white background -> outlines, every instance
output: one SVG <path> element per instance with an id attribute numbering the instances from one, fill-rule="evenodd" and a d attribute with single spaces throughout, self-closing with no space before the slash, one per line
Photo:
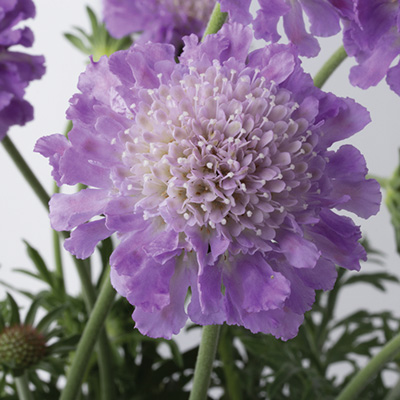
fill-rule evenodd
<path id="1" fill-rule="evenodd" d="M 48 191 L 52 190 L 52 181 L 46 159 L 32 151 L 35 142 L 41 136 L 63 132 L 65 125 L 65 111 L 68 106 L 68 99 L 75 93 L 78 76 L 84 69 L 87 58 L 70 45 L 62 33 L 72 32 L 72 25 L 87 29 L 89 25 L 83 2 L 79 0 L 36 0 L 37 17 L 26 24 L 35 32 L 35 43 L 33 48 L 28 50 L 31 54 L 43 54 L 46 58 L 47 72 L 41 80 L 33 82 L 28 88 L 26 97 L 35 107 L 35 120 L 24 127 L 11 127 L 9 135 Z M 0 232 L 0 279 L 22 288 L 37 290 L 40 286 L 33 280 L 11 271 L 16 267 L 33 269 L 26 255 L 22 239 L 27 240 L 42 253 L 50 266 L 53 262 L 49 224 L 47 214 L 2 147 L 0 145 L 0 185 L 1 189 L 0 204 L 1 215 Z M 348 82 L 348 72 L 354 60 L 347 60 L 327 83 L 324 89 L 340 96 L 352 97 L 369 109 L 373 121 L 366 129 L 351 140 L 365 155 L 371 174 L 387 177 L 391 175 L 398 162 L 398 149 L 400 145 L 400 98 L 390 91 L 385 82 L 367 91 L 352 87 Z M 383 294 L 365 286 L 355 286 L 340 298 L 339 313 L 343 315 L 354 311 L 360 307 L 375 311 L 392 310 L 399 317 L 400 287 L 391 284 L 387 293 Z M 400 260 L 395 251 L 394 236 L 386 206 L 382 205 L 380 214 L 367 221 L 357 220 L 372 244 L 386 254 L 387 269 L 400 278 Z M 303 62 L 305 70 L 313 75 L 328 57 L 340 44 L 340 36 L 320 41 L 323 50 L 317 58 Z M 80 290 L 74 268 L 65 254 L 68 289 L 75 294 Z M 100 13 L 101 6 L 99 1 L 89 1 L 89 5 Z M 183 347 L 192 346 L 191 339 L 185 338 L 179 341 Z M 0 299 L 4 299 L 5 289 L 0 285 Z M 374 266 L 364 265 L 363 270 L 373 270 Z M 23 305 L 22 297 L 17 297 Z"/>

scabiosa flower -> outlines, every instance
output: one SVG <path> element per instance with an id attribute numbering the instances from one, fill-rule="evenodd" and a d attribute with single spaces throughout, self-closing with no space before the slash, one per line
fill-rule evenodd
<path id="1" fill-rule="evenodd" d="M 258 0 L 259 6 L 255 20 L 249 12 L 251 0 L 247 0 L 239 2 L 236 0 L 221 0 L 221 10 L 229 13 L 230 19 L 246 25 L 252 22 L 256 39 L 264 39 L 268 41 L 276 42 L 282 37 L 278 34 L 277 27 L 278 23 L 282 18 L 284 30 L 290 42 L 297 46 L 300 55 L 308 57 L 314 57 L 319 53 L 320 47 L 315 36 L 322 37 L 326 37 L 334 35 L 340 31 L 340 16 L 351 6 L 348 1 L 326 0 Z M 304 20 L 304 13 L 307 16 L 310 24 L 310 32 L 307 31 Z"/>
<path id="2" fill-rule="evenodd" d="M 344 46 L 349 56 L 354 56 L 359 64 L 351 69 L 350 76 L 350 80 L 353 85 L 366 89 L 371 86 L 375 86 L 386 76 L 387 82 L 392 90 L 400 95 L 400 60 L 395 66 L 391 66 L 395 60 L 400 54 L 400 8 L 398 0 L 358 0 L 354 2 L 354 13 L 347 16 L 344 20 L 345 25 L 344 34 Z"/>
<path id="3" fill-rule="evenodd" d="M 36 364 L 43 359 L 46 353 L 46 341 L 44 336 L 33 327 L 28 325 L 15 325 L 5 328 L 0 334 L 0 364 L 4 365 L 17 373 L 17 374 L 22 372 L 26 369 Z"/>
<path id="4" fill-rule="evenodd" d="M 16 29 L 14 28 L 19 22 L 28 18 L 34 17 L 35 13 L 35 8 L 32 0 L 12 0 L 0 2 L 0 115 L 0 141 L 4 138 L 10 126 L 15 125 L 23 125 L 27 122 L 33 119 L 33 108 L 27 101 L 23 99 L 25 89 L 32 80 L 41 78 L 45 71 L 43 56 L 33 56 L 23 53 L 9 51 L 10 46 L 19 45 L 30 47 L 33 42 L 33 33 L 28 27 Z"/>
<path id="5" fill-rule="evenodd" d="M 328 149 L 335 142 L 351 136 L 369 122 L 368 112 L 352 100 L 339 98 L 315 88 L 309 75 L 303 73 L 294 46 L 272 45 L 247 54 L 252 38 L 251 28 L 229 24 L 200 44 L 195 34 L 186 38 L 180 65 L 174 62 L 174 47 L 167 45 L 149 43 L 121 51 L 90 65 L 79 81 L 80 94 L 74 96 L 67 114 L 74 124 L 68 140 L 60 134 L 39 139 L 36 150 L 50 159 L 58 185 L 82 183 L 90 187 L 75 194 L 55 194 L 50 203 L 51 224 L 55 230 L 74 230 L 64 246 L 79 258 L 88 258 L 99 241 L 116 232 L 121 240 L 110 259 L 112 282 L 117 291 L 136 307 L 133 316 L 137 328 L 145 335 L 169 338 L 180 331 L 188 317 L 197 324 L 239 324 L 255 332 L 270 333 L 284 340 L 295 336 L 304 314 L 312 306 L 316 289 L 331 289 L 336 277 L 335 264 L 357 270 L 366 253 L 358 242 L 360 231 L 348 217 L 337 215 L 332 209 L 344 209 L 366 218 L 378 211 L 381 196 L 377 182 L 364 179 L 367 171 L 363 157 L 356 148 L 346 144 L 335 151 Z M 185 309 L 185 298 L 190 286 L 191 302 Z"/>
<path id="6" fill-rule="evenodd" d="M 215 0 L 198 1 L 194 0 L 151 0 L 146 2 L 138 0 L 104 0 L 103 14 L 106 26 L 112 36 L 119 38 L 134 32 L 143 32 L 137 42 L 145 43 L 149 41 L 164 43 L 171 43 L 180 49 L 182 46 L 182 37 L 189 34 L 193 33 L 200 36 L 202 35 L 216 2 Z"/>

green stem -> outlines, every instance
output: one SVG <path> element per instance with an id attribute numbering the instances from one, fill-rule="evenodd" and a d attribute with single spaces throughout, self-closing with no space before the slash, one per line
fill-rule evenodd
<path id="1" fill-rule="evenodd" d="M 226 21 L 228 14 L 226 13 L 221 12 L 220 5 L 219 3 L 216 3 L 207 26 L 205 32 L 203 36 L 202 41 L 204 41 L 205 37 L 210 34 L 214 34 L 218 32 Z"/>
<path id="2" fill-rule="evenodd" d="M 384 365 L 395 357 L 400 351 L 400 334 L 398 334 L 383 347 L 379 353 L 375 355 L 363 369 L 357 373 L 353 379 L 348 384 L 337 398 L 336 400 L 350 400 L 357 399 L 357 396 L 360 392 L 381 369 Z"/>
<path id="3" fill-rule="evenodd" d="M 193 387 L 188 400 L 203 400 L 207 399 L 207 396 L 213 364 L 215 357 L 217 348 L 220 329 L 220 325 L 209 325 L 203 327 L 202 337 L 197 357 L 194 375 Z"/>
<path id="4" fill-rule="evenodd" d="M 329 59 L 315 76 L 314 81 L 315 86 L 321 88 L 328 79 L 332 74 L 346 58 L 347 54 L 343 46 L 341 46 Z"/>
<path id="5" fill-rule="evenodd" d="M 59 400 L 75 400 L 79 392 L 84 374 L 88 364 L 95 345 L 99 336 L 107 316 L 115 297 L 115 292 L 111 285 L 109 274 L 108 277 L 102 286 L 99 296 L 83 332 L 82 336 L 77 348 L 74 359 L 68 374 L 66 385 Z"/>
<path id="6" fill-rule="evenodd" d="M 17 167 L 20 171 L 39 199 L 46 209 L 48 209 L 48 203 L 50 198 L 46 191 L 43 187 L 21 155 L 9 137 L 5 135 L 5 137 L 2 141 L 3 146 L 10 156 L 14 162 Z"/>
<path id="7" fill-rule="evenodd" d="M 31 392 L 29 388 L 26 372 L 22 375 L 17 377 L 15 377 L 15 382 L 17 390 L 19 400 L 33 400 L 33 397 Z"/>
<path id="8" fill-rule="evenodd" d="M 227 398 L 230 400 L 241 400 L 242 396 L 240 384 L 240 377 L 237 369 L 235 365 L 235 358 L 233 353 L 233 349 L 232 336 L 229 331 L 229 326 L 225 325 L 221 329 L 221 337 L 219 342 L 218 351 L 222 364 L 226 382 L 226 386 Z"/>

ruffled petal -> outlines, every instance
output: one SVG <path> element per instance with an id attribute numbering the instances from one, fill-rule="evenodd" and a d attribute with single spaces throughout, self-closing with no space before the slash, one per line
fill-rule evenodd
<path id="1" fill-rule="evenodd" d="M 360 229 L 354 224 L 350 218 L 343 216 L 339 216 L 328 210 L 323 209 L 320 214 L 320 222 L 314 225 L 306 228 L 308 234 L 321 252 L 324 257 L 329 260 L 342 267 L 352 270 L 360 270 L 360 260 L 366 260 L 366 253 L 362 245 L 358 242 L 361 237 Z"/>
<path id="2" fill-rule="evenodd" d="M 49 203 L 50 211 L 50 219 L 52 228 L 58 231 L 70 230 L 81 224 L 87 222 L 90 218 L 103 213 L 106 206 L 109 200 L 107 195 L 107 191 L 92 189 L 85 189 L 73 194 L 57 194 L 53 195 Z"/>
<path id="3" fill-rule="evenodd" d="M 368 172 L 364 158 L 356 148 L 350 145 L 344 145 L 330 157 L 326 168 L 326 172 L 332 179 L 333 195 L 335 199 L 341 198 L 346 195 L 349 196 L 349 200 L 336 206 L 337 209 L 344 209 L 353 212 L 361 217 L 366 218 L 376 214 L 379 211 L 382 198 L 378 182 L 372 179 L 365 180 L 365 177 Z"/>
<path id="4" fill-rule="evenodd" d="M 157 311 L 151 312 L 147 312 L 140 307 L 136 307 L 132 317 L 136 323 L 135 327 L 143 334 L 155 338 L 162 337 L 166 339 L 171 339 L 172 335 L 179 333 L 185 324 L 187 319 L 187 315 L 184 307 L 185 299 L 190 282 L 190 274 L 183 265 L 177 265 L 170 281 L 170 301 L 168 305 Z"/>
<path id="5" fill-rule="evenodd" d="M 111 236 L 114 231 L 111 231 L 106 227 L 104 219 L 81 224 L 71 233 L 69 238 L 65 240 L 64 245 L 65 249 L 80 259 L 85 259 L 92 255 L 97 244 L 101 241 Z"/>

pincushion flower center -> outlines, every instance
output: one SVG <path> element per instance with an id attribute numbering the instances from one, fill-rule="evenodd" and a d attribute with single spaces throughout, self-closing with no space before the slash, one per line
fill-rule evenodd
<path id="1" fill-rule="evenodd" d="M 175 71 L 168 82 L 159 74 L 160 84 L 158 88 L 141 91 L 134 125 L 126 133 L 126 148 L 122 159 L 128 171 L 121 190 L 137 199 L 135 212 L 143 212 L 144 219 L 159 216 L 165 219 L 172 216 L 174 228 L 179 231 L 186 226 L 207 226 L 235 237 L 245 230 L 270 241 L 275 235 L 275 230 L 282 222 L 287 214 L 294 211 L 304 211 L 306 204 L 302 199 L 302 194 L 312 189 L 311 174 L 304 162 L 315 155 L 312 144 L 308 140 L 312 135 L 308 122 L 303 118 L 293 119 L 294 113 L 300 106 L 292 100 L 291 92 L 280 88 L 273 82 L 266 82 L 259 70 L 247 68 L 239 72 L 221 65 L 216 60 L 213 65 L 203 70 L 193 65 L 186 70 Z"/>

